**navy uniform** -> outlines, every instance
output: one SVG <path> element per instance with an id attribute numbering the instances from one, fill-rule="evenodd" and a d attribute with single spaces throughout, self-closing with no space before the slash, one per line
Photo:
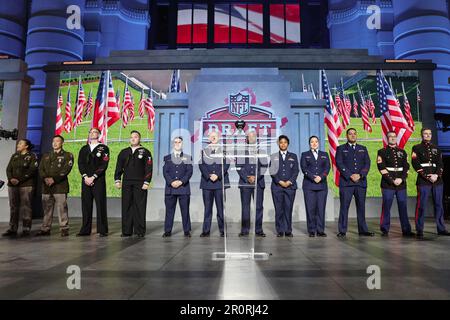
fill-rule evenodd
<path id="1" fill-rule="evenodd" d="M 357 213 L 358 230 L 359 234 L 363 234 L 368 233 L 368 228 L 365 219 L 365 202 L 367 186 L 367 177 L 370 167 L 370 160 L 367 149 L 366 147 L 355 143 L 356 144 L 345 143 L 345 144 L 338 146 L 336 153 L 336 164 L 340 173 L 339 184 L 340 205 L 339 220 L 339 233 L 344 235 L 347 231 L 348 223 L 348 213 L 351 201 L 354 195 Z M 349 177 L 353 174 L 359 174 L 361 178 L 357 183 L 353 182 Z"/>
<path id="2" fill-rule="evenodd" d="M 146 217 L 147 191 L 142 189 L 143 184 L 149 185 L 152 178 L 153 163 L 152 156 L 149 150 L 141 146 L 134 150 L 130 147 L 124 149 L 119 153 L 114 178 L 116 183 L 122 181 L 122 236 L 131 236 L 133 232 L 139 236 L 144 236 L 146 229 Z"/>
<path id="3" fill-rule="evenodd" d="M 93 201 L 95 200 L 97 215 L 96 217 L 97 231 L 100 235 L 105 235 L 108 233 L 107 212 L 106 185 L 105 173 L 108 167 L 109 159 L 109 148 L 103 144 L 92 145 L 86 144 L 80 149 L 78 159 L 78 165 L 79 171 L 82 177 L 81 197 L 82 205 L 82 224 L 79 235 L 90 235 L 92 227 Z M 89 186 L 84 183 L 84 177 L 95 177 L 93 186 Z"/>
<path id="4" fill-rule="evenodd" d="M 280 151 L 271 155 L 269 171 L 272 179 L 271 188 L 272 195 L 275 211 L 276 231 L 280 237 L 283 233 L 288 236 L 292 236 L 292 212 L 296 193 L 297 185 L 296 181 L 299 173 L 299 165 L 298 158 L 296 154 L 288 151 L 282 152 L 286 154 L 283 156 L 281 151 Z M 279 185 L 279 181 L 290 181 L 291 183 L 290 187 L 285 188 Z"/>
<path id="5" fill-rule="evenodd" d="M 219 229 L 221 236 L 224 236 L 224 219 L 223 215 L 224 207 L 224 199 L 223 188 L 226 189 L 230 187 L 229 184 L 228 170 L 230 165 L 227 162 L 225 158 L 220 157 L 216 157 L 213 155 L 222 153 L 222 149 L 217 146 L 208 145 L 202 152 L 201 159 L 199 166 L 201 173 L 200 189 L 202 189 L 202 193 L 204 205 L 204 219 L 202 235 L 204 236 L 208 236 L 211 228 L 213 203 L 215 202 L 217 211 L 217 218 Z M 216 174 L 219 179 L 213 182 L 210 178 L 210 174 Z"/>
<path id="6" fill-rule="evenodd" d="M 191 224 L 189 211 L 190 199 L 190 194 L 191 194 L 189 181 L 193 172 L 192 160 L 191 156 L 182 152 L 175 152 L 164 157 L 163 174 L 166 182 L 165 189 L 165 202 L 166 210 L 164 230 L 165 234 L 171 234 L 177 201 L 179 202 L 182 219 L 183 228 L 185 235 L 189 235 L 191 228 Z M 183 184 L 177 188 L 173 188 L 170 184 L 179 179 Z"/>
<path id="7" fill-rule="evenodd" d="M 304 177 L 302 186 L 304 195 L 305 206 L 306 212 L 308 233 L 312 236 L 316 234 L 320 236 L 324 236 L 325 222 L 325 212 L 328 189 L 327 182 L 327 177 L 330 170 L 330 161 L 327 153 L 319 150 L 312 150 L 303 152 L 301 156 L 300 164 Z M 317 183 L 313 180 L 317 176 L 321 177 L 321 181 Z"/>
<path id="8" fill-rule="evenodd" d="M 406 182 L 409 166 L 407 159 L 407 154 L 404 150 L 397 147 L 386 146 L 385 148 L 378 150 L 377 161 L 377 165 L 378 169 L 382 175 L 381 181 L 382 199 L 382 210 L 380 220 L 380 229 L 383 234 L 388 234 L 390 227 L 390 211 L 395 196 L 396 196 L 401 226 L 403 235 L 411 235 L 411 227 L 408 219 L 407 208 L 407 201 Z M 394 180 L 398 178 L 402 179 L 402 183 L 397 186 L 394 184 Z"/>
<path id="9" fill-rule="evenodd" d="M 443 197 L 443 181 L 442 177 L 443 173 L 443 163 L 441 151 L 434 144 L 425 142 L 424 141 L 417 145 L 413 146 L 412 153 L 412 165 L 418 174 L 416 183 L 417 187 L 417 199 L 415 220 L 416 222 L 416 229 L 419 236 L 423 234 L 425 212 L 429 195 L 432 194 L 433 198 L 437 231 L 440 234 L 448 234 L 444 222 Z M 433 183 L 426 177 L 430 174 L 438 174 L 438 179 Z"/>
<path id="10" fill-rule="evenodd" d="M 241 234 L 246 236 L 249 232 L 251 219 L 250 216 L 250 206 L 252 198 L 254 199 L 255 195 L 255 183 L 250 183 L 247 178 L 250 176 L 254 176 L 257 184 L 256 193 L 256 206 L 255 229 L 256 235 L 262 235 L 264 234 L 262 226 L 263 216 L 263 207 L 265 184 L 264 173 L 268 165 L 267 162 L 267 158 L 262 158 L 258 157 L 259 153 L 259 149 L 251 145 L 247 145 L 248 147 L 245 153 L 246 157 L 243 159 L 238 159 L 236 167 L 237 167 L 239 176 L 239 182 L 238 186 L 240 190 L 241 204 Z M 258 175 L 256 175 L 256 171 L 258 168 Z"/>
<path id="11" fill-rule="evenodd" d="M 24 235 L 28 235 L 31 229 L 32 219 L 32 202 L 35 179 L 38 167 L 37 157 L 34 153 L 28 151 L 24 154 L 18 152 L 14 153 L 11 158 L 6 169 L 6 171 L 8 182 L 8 191 L 10 207 L 10 221 L 9 228 L 5 235 L 16 235 L 19 224 L 19 219 L 22 215 L 23 231 Z M 14 185 L 10 182 L 13 178 L 18 180 L 18 184 Z"/>

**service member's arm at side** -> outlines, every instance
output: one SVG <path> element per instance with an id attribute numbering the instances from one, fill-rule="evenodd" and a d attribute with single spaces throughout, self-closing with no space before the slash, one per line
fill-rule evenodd
<path id="1" fill-rule="evenodd" d="M 204 155 L 204 151 L 202 151 L 201 156 L 200 162 L 199 165 L 199 169 L 204 179 L 209 180 L 210 180 L 210 175 L 207 168 L 207 164 L 205 162 Z"/>
<path id="2" fill-rule="evenodd" d="M 302 153 L 301 156 L 300 162 L 300 166 L 305 178 L 310 179 L 308 180 L 314 181 L 314 174 L 308 170 L 307 166 L 306 157 L 304 153 Z"/>
<path id="3" fill-rule="evenodd" d="M 412 151 L 412 165 L 416 172 L 423 177 L 423 178 L 428 180 L 428 178 L 423 169 L 417 155 L 418 150 L 417 150 L 416 146 L 413 146 Z"/>
<path id="4" fill-rule="evenodd" d="M 344 179 L 348 181 L 352 175 L 350 170 L 345 166 L 343 159 L 343 150 L 341 146 L 339 146 L 338 148 L 337 146 L 336 157 L 336 165 L 340 173 L 340 176 L 344 178 Z"/>
<path id="5" fill-rule="evenodd" d="M 180 180 L 182 183 L 182 185 L 186 185 L 189 181 L 192 176 L 193 172 L 192 158 L 193 157 L 189 156 L 189 161 L 190 162 L 186 163 L 186 169 L 185 173 L 183 177 L 182 176 Z"/>
<path id="6" fill-rule="evenodd" d="M 297 179 L 298 175 L 300 171 L 299 167 L 299 163 L 298 159 L 296 155 L 292 155 L 295 161 L 294 162 L 293 172 L 291 177 L 288 181 L 292 184 L 291 185 L 295 183 Z"/>
<path id="7" fill-rule="evenodd" d="M 125 157 L 123 149 L 119 154 L 117 160 L 116 167 L 114 175 L 114 180 L 116 184 L 119 183 L 121 183 L 121 180 L 124 169 L 125 161 Z"/>
<path id="8" fill-rule="evenodd" d="M 382 179 L 386 181 L 387 183 L 392 185 L 394 184 L 394 180 L 389 173 L 389 172 L 386 168 L 386 166 L 384 154 L 386 152 L 385 149 L 379 149 L 377 155 L 377 167 L 382 176 Z"/>
<path id="9" fill-rule="evenodd" d="M 408 173 L 410 166 L 408 162 L 408 156 L 406 152 L 406 151 L 403 150 L 404 159 L 404 165 L 401 178 L 404 181 L 406 181 L 408 174 Z"/>
<path id="10" fill-rule="evenodd" d="M 38 164 L 36 155 L 33 153 L 31 153 L 30 156 L 29 166 L 23 171 L 23 175 L 16 178 L 18 179 L 20 183 L 27 180 L 34 175 L 38 167 Z"/>
<path id="11" fill-rule="evenodd" d="M 362 169 L 360 170 L 360 174 L 361 178 L 367 177 L 367 176 L 369 172 L 371 162 L 370 159 L 367 148 L 364 145 L 364 165 Z"/>
<path id="12" fill-rule="evenodd" d="M 329 156 L 327 152 L 325 152 L 326 159 L 324 171 L 321 176 L 322 179 L 326 179 L 331 169 L 330 160 Z"/>
<path id="13" fill-rule="evenodd" d="M 82 177 L 83 178 L 87 176 L 87 171 L 86 167 L 87 165 L 87 161 L 86 148 L 84 147 L 82 147 L 79 152 L 78 157 L 78 168 L 80 173 Z"/>
<path id="14" fill-rule="evenodd" d="M 145 170 L 144 183 L 145 185 L 149 185 L 152 179 L 153 167 L 153 161 L 151 153 L 149 150 L 146 150 L 145 153 L 146 161 Z"/>
<path id="15" fill-rule="evenodd" d="M 6 172 L 8 181 L 12 181 L 10 180 L 16 178 L 14 177 L 13 176 L 12 161 L 15 154 L 14 153 L 11 157 L 6 169 Z"/>

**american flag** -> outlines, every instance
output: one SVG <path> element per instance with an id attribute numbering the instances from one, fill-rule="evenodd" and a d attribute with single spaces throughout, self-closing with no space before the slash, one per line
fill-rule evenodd
<path id="1" fill-rule="evenodd" d="M 76 105 L 75 118 L 73 126 L 76 127 L 81 124 L 83 117 L 83 112 L 87 101 L 86 100 L 85 94 L 83 89 L 81 79 L 81 75 L 79 78 L 78 88 L 77 101 Z"/>
<path id="2" fill-rule="evenodd" d="M 63 99 L 61 91 L 59 91 L 57 103 L 57 111 L 56 120 L 55 131 L 55 135 L 59 135 L 62 133 L 63 129 L 62 110 L 61 110 L 63 103 Z"/>
<path id="3" fill-rule="evenodd" d="M 127 126 L 128 122 L 128 116 L 127 107 L 125 103 L 125 96 L 124 98 L 124 103 L 122 105 L 122 110 L 121 114 L 122 122 L 122 127 L 125 128 Z M 116 94 L 116 98 L 117 100 L 117 96 Z M 124 93 L 125 95 L 125 90 Z"/>
<path id="4" fill-rule="evenodd" d="M 371 133 L 372 132 L 372 128 L 369 122 L 369 113 L 368 106 L 365 99 L 361 89 L 359 85 L 359 83 L 357 83 L 357 85 L 360 97 L 361 103 L 360 105 L 361 109 L 361 117 L 363 124 L 363 129 L 366 131 Z"/>
<path id="5" fill-rule="evenodd" d="M 171 83 L 170 85 L 169 92 L 181 92 L 180 83 L 180 71 L 178 68 L 177 70 L 173 70 L 171 78 Z"/>
<path id="6" fill-rule="evenodd" d="M 121 102 L 120 97 L 120 89 L 118 89 L 115 96 L 116 102 L 119 109 L 120 109 Z"/>
<path id="7" fill-rule="evenodd" d="M 354 95 L 352 96 L 353 98 L 353 113 L 355 117 L 359 117 L 358 108 L 358 104 L 357 100 L 356 100 Z"/>
<path id="8" fill-rule="evenodd" d="M 337 187 L 339 184 L 339 172 L 336 166 L 335 156 L 336 154 L 336 150 L 339 144 L 338 139 L 342 132 L 342 128 L 340 122 L 339 116 L 336 109 L 330 90 L 325 70 L 321 70 L 321 79 L 323 95 L 326 100 L 325 115 L 324 121 L 328 129 L 327 131 L 329 150 L 332 164 L 334 181 Z"/>
<path id="9" fill-rule="evenodd" d="M 120 119 L 120 111 L 116 101 L 115 96 L 113 85 L 112 78 L 110 71 L 108 71 L 109 78 L 108 82 L 107 101 L 107 112 L 106 116 L 107 120 L 107 126 L 110 127 L 116 122 Z"/>
<path id="10" fill-rule="evenodd" d="M 344 107 L 345 117 L 346 123 L 347 121 L 347 127 L 350 123 L 351 112 L 352 106 L 350 100 L 348 97 L 349 96 L 346 96 L 344 88 L 343 80 L 341 77 L 341 84 L 342 100 L 342 104 Z"/>
<path id="11" fill-rule="evenodd" d="M 85 118 L 89 116 L 92 110 L 93 106 L 92 90 L 92 86 L 89 92 L 89 93 L 85 110 L 84 118 Z"/>
<path id="12" fill-rule="evenodd" d="M 126 82 L 126 84 L 124 94 L 124 101 L 123 105 L 122 110 L 123 117 L 126 117 L 127 122 L 130 121 L 134 120 L 134 103 L 133 105 L 131 94 L 128 88 L 128 82 Z M 124 121 L 123 125 L 126 126 L 126 124 Z"/>
<path id="13" fill-rule="evenodd" d="M 344 99 L 345 99 L 343 95 L 341 97 L 341 92 L 338 91 L 335 96 L 336 104 L 338 106 L 339 114 L 341 115 L 342 119 L 342 124 L 344 129 L 346 129 L 350 122 L 349 115 L 346 109 L 347 107 Z"/>
<path id="14" fill-rule="evenodd" d="M 148 128 L 150 131 L 154 131 L 155 121 L 155 110 L 153 106 L 153 94 L 151 89 L 150 94 L 146 100 L 146 101 L 145 105 L 148 117 Z"/>
<path id="15" fill-rule="evenodd" d="M 146 100 L 144 98 L 144 90 L 142 89 L 139 103 L 138 108 L 139 117 L 142 118 L 145 116 L 146 109 L 145 104 L 146 106 Z"/>
<path id="16" fill-rule="evenodd" d="M 67 98 L 65 108 L 65 115 L 64 126 L 64 130 L 68 133 L 72 130 L 73 126 L 72 118 L 71 114 L 70 89 L 70 82 L 69 85 L 67 94 Z"/>
<path id="17" fill-rule="evenodd" d="M 106 86 L 105 81 L 106 83 L 106 73 L 107 72 L 103 71 L 100 78 L 99 85 L 95 102 L 94 112 L 92 124 L 92 128 L 98 128 L 101 134 L 100 133 L 99 141 L 103 143 L 105 142 L 106 136 L 105 118 L 106 108 L 105 98 Z"/>
<path id="18" fill-rule="evenodd" d="M 381 114 L 380 118 L 382 126 L 383 140 L 384 145 L 387 145 L 387 131 L 395 131 L 397 135 L 398 146 L 403 149 L 412 133 L 405 118 L 404 117 L 397 99 L 393 93 L 392 89 L 389 85 L 381 70 L 377 70 L 377 88 L 380 105 L 380 110 Z"/>
<path id="19" fill-rule="evenodd" d="M 369 96 L 368 103 L 368 107 L 370 111 L 371 116 L 372 120 L 371 118 L 373 124 L 377 124 L 376 123 L 375 106 L 370 94 L 369 92 L 368 94 L 368 98 Z"/>
<path id="20" fill-rule="evenodd" d="M 214 6 L 214 43 L 263 43 L 263 4 L 233 4 L 229 6 L 228 4 L 218 4 Z M 270 38 L 270 43 L 290 43 L 300 43 L 300 5 L 298 4 L 279 4 L 270 4 L 269 10 Z M 181 44 L 186 43 L 207 43 L 208 6 L 204 4 L 194 4 L 194 8 L 189 5 L 179 5 L 177 21 L 177 43 Z M 194 36 L 191 41 L 191 34 Z"/>
<path id="21" fill-rule="evenodd" d="M 408 125 L 413 132 L 415 129 L 415 124 L 411 113 L 411 109 L 406 93 L 404 86 L 404 84 L 402 81 L 403 99 L 404 109 L 405 117 L 407 121 Z"/>

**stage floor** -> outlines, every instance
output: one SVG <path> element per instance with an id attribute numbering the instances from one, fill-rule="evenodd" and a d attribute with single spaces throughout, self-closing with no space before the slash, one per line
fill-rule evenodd
<path id="1" fill-rule="evenodd" d="M 110 237 L 100 238 L 95 235 L 81 238 L 75 237 L 80 225 L 80 219 L 71 219 L 71 237 L 61 239 L 57 228 L 53 228 L 53 235 L 48 238 L 34 238 L 0 239 L 0 299 L 450 299 L 450 237 L 437 237 L 433 220 L 426 220 L 426 240 L 403 239 L 396 218 L 389 238 L 382 238 L 377 227 L 378 219 L 369 220 L 370 229 L 378 232 L 375 238 L 360 238 L 357 234 L 356 221 L 351 220 L 347 240 L 338 240 L 335 235 L 336 224 L 327 223 L 328 238 L 309 238 L 306 233 L 306 223 L 294 223 L 294 238 L 276 238 L 273 223 L 263 225 L 268 237 L 255 239 L 255 250 L 273 253 L 268 261 L 211 261 L 211 252 L 223 250 L 223 241 L 215 227 L 210 238 L 200 238 L 201 224 L 193 223 L 193 238 L 184 238 L 180 223 L 176 224 L 172 238 L 161 238 L 163 223 L 148 223 L 146 239 L 121 239 L 120 234 L 120 219 L 110 219 Z M 66 268 L 74 264 L 81 268 L 81 290 L 69 290 L 66 285 L 67 277 Z M 381 290 L 369 290 L 366 283 L 369 276 L 366 271 L 368 265 L 378 265 L 381 270 Z M 232 224 L 229 244 L 231 248 L 246 248 L 251 240 L 246 238 L 238 238 L 239 224 Z M 3 222 L 0 226 L 2 233 L 8 226 Z M 39 221 L 35 221 L 33 229 L 38 229 Z"/>

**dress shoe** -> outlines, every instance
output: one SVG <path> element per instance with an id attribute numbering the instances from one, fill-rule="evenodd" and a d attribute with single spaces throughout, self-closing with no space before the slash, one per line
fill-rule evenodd
<path id="1" fill-rule="evenodd" d="M 446 229 L 445 231 L 438 232 L 438 235 L 443 236 L 450 236 L 450 231 L 449 233 Z"/>
<path id="2" fill-rule="evenodd" d="M 281 232 L 280 231 L 277 235 L 277 237 L 282 237 L 285 235 Z"/>
<path id="3" fill-rule="evenodd" d="M 109 235 L 106 233 L 99 233 L 99 237 L 106 237 Z"/>
<path id="4" fill-rule="evenodd" d="M 314 232 L 310 232 L 309 235 L 309 237 L 312 237 L 310 238 L 315 237 L 315 233 Z"/>
<path id="5" fill-rule="evenodd" d="M 191 233 L 189 232 L 185 232 L 184 235 L 185 237 L 189 237 L 190 238 L 191 237 Z"/>
<path id="6" fill-rule="evenodd" d="M 170 237 L 171 237 L 171 233 L 169 232 L 165 232 L 162 236 L 163 238 Z"/>
<path id="7" fill-rule="evenodd" d="M 381 236 L 386 237 L 390 236 L 388 235 L 390 234 L 386 231 L 382 231 L 382 232 Z"/>
<path id="8" fill-rule="evenodd" d="M 65 229 L 63 230 L 61 230 L 61 237 L 65 237 L 69 236 L 69 230 Z"/>
<path id="9" fill-rule="evenodd" d="M 361 232 L 360 231 L 359 236 L 363 236 L 372 237 L 375 235 L 373 232 Z"/>
<path id="10" fill-rule="evenodd" d="M 417 232 L 416 237 L 418 239 L 423 240 L 424 238 L 423 232 Z"/>
<path id="11" fill-rule="evenodd" d="M 241 232 L 240 234 L 239 232 L 239 237 L 242 237 L 247 236 L 250 234 L 247 232 Z"/>
<path id="12" fill-rule="evenodd" d="M 220 235 L 220 237 L 224 237 L 224 232 L 221 232 Z"/>
<path id="13" fill-rule="evenodd" d="M 323 232 L 317 232 L 317 237 L 327 237 L 327 234 Z"/>
<path id="14" fill-rule="evenodd" d="M 131 234 L 121 234 L 122 239 L 123 238 L 126 238 L 131 237 Z"/>
<path id="15" fill-rule="evenodd" d="M 293 237 L 293 235 L 290 231 L 289 233 L 285 233 L 285 236 L 288 237 Z"/>
<path id="16" fill-rule="evenodd" d="M 410 231 L 411 232 L 406 232 L 402 233 L 403 237 L 413 237 L 417 235 L 415 233 Z"/>
<path id="17" fill-rule="evenodd" d="M 50 230 L 48 231 L 40 230 L 37 234 L 36 232 L 36 236 L 50 236 Z"/>
<path id="18" fill-rule="evenodd" d="M 209 237 L 210 236 L 210 232 L 202 232 L 200 235 L 200 237 Z"/>
<path id="19" fill-rule="evenodd" d="M 30 230 L 23 230 L 21 235 L 22 237 L 26 237 L 30 236 Z"/>
<path id="20" fill-rule="evenodd" d="M 338 239 L 339 238 L 345 238 L 346 237 L 346 233 L 340 232 L 337 234 Z"/>
<path id="21" fill-rule="evenodd" d="M 263 232 L 259 232 L 255 234 L 257 237 L 266 237 L 266 234 Z"/>
<path id="22" fill-rule="evenodd" d="M 139 238 L 145 238 L 145 234 L 139 233 L 135 235 Z"/>
<path id="23" fill-rule="evenodd" d="M 17 232 L 16 231 L 8 230 L 2 234 L 2 236 L 7 237 L 16 236 L 17 234 Z"/>

